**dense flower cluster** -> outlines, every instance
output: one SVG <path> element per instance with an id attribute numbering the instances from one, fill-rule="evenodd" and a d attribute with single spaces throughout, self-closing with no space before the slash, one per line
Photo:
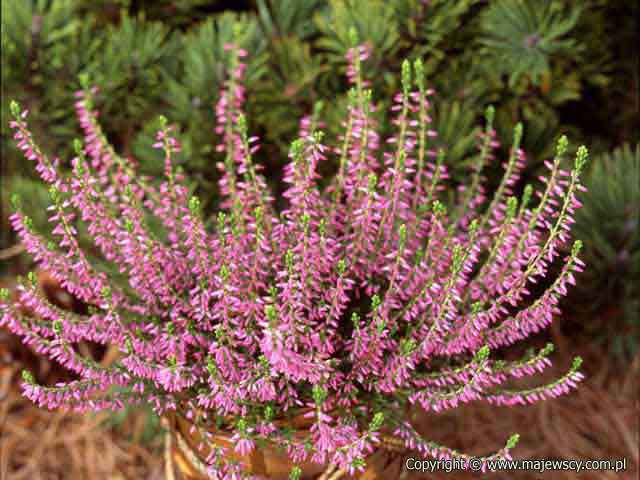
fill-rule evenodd
<path id="1" fill-rule="evenodd" d="M 516 361 L 501 360 L 498 351 L 548 326 L 581 264 L 576 241 L 555 280 L 535 299 L 528 289 L 543 278 L 568 241 L 587 149 L 580 147 L 572 172 L 560 168 L 568 146 L 563 136 L 534 203 L 532 187 L 526 187 L 520 201 L 513 194 L 526 159 L 519 145 L 523 130 L 517 126 L 502 180 L 491 199 L 487 198 L 483 173 L 498 147 L 490 108 L 470 184 L 459 190 L 456 203 L 441 194 L 447 178 L 446 152 L 433 150 L 429 111 L 433 92 L 425 88 L 422 62 L 403 63 L 402 86 L 390 110 L 397 133 L 382 142 L 373 116 L 374 104 L 359 71 L 368 51 L 363 46 L 350 52 L 348 77 L 353 86 L 343 135 L 334 148 L 326 146 L 315 119 L 303 118 L 300 138 L 292 143 L 284 178 L 286 207 L 279 212 L 253 159 L 258 139 L 248 136 L 243 107 L 243 51 L 230 44 L 232 70 L 216 109 L 220 141 L 222 210 L 215 219 L 203 219 L 201 207 L 173 165 L 180 146 L 164 118 L 154 146 L 165 153 L 166 176 L 159 186 L 135 172 L 130 161 L 117 156 L 101 131 L 92 102 L 94 90 L 79 91 L 76 106 L 86 141 L 77 143 L 72 175 L 66 176 L 37 147 L 27 127 L 26 114 L 14 103 L 12 127 L 19 146 L 51 187 L 54 244 L 46 242 L 19 207 L 10 219 L 29 253 L 69 291 L 92 307 L 85 317 L 49 305 L 30 278 L 20 286 L 18 304 L 2 301 L 0 323 L 23 337 L 25 342 L 78 374 L 79 380 L 53 387 L 39 386 L 25 373 L 24 393 L 43 407 L 88 410 L 117 408 L 132 402 L 150 402 L 159 414 L 174 410 L 187 417 L 205 439 L 217 421 L 231 428 L 236 452 L 249 454 L 261 438 L 285 446 L 292 460 L 333 464 L 349 472 L 363 467 L 364 460 L 387 433 L 426 455 L 442 458 L 467 455 L 421 438 L 402 413 L 412 404 L 436 413 L 476 399 L 499 405 L 524 404 L 563 394 L 581 380 L 578 358 L 568 373 L 553 383 L 528 390 L 509 390 L 509 380 L 532 375 L 549 365 L 550 346 Z M 108 369 L 75 351 L 73 344 L 83 339 L 120 347 L 121 357 Z M 215 478 L 236 478 L 240 469 L 213 447 L 208 458 Z M 313 421 L 305 437 L 295 436 L 276 419 L 303 412 Z M 319 165 L 325 161 L 337 165 L 336 177 L 326 188 L 319 188 Z M 81 223 L 97 247 L 90 255 L 79 246 L 76 228 Z M 494 456 L 508 456 L 516 435 Z M 97 252 L 114 267 L 108 270 L 94 260 Z"/>

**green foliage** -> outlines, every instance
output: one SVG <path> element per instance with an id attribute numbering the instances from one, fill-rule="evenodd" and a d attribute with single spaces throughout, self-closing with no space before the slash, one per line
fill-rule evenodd
<path id="1" fill-rule="evenodd" d="M 201 181 L 203 188 L 215 188 L 212 177 L 215 115 L 214 107 L 224 80 L 229 56 L 224 48 L 225 44 L 236 42 L 251 52 L 246 76 L 249 89 L 265 74 L 265 42 L 259 31 L 255 18 L 231 13 L 225 13 L 219 16 L 208 19 L 186 34 L 181 35 L 178 44 L 188 44 L 189 48 L 181 49 L 180 61 L 174 70 L 165 71 L 161 83 L 162 92 L 157 104 L 166 105 L 165 110 L 171 120 L 182 127 L 181 138 L 183 150 L 182 157 L 190 159 L 185 166 L 191 175 Z M 157 174 L 162 170 L 161 151 L 150 152 L 148 147 L 157 128 L 157 122 L 153 120 L 145 125 L 140 133 L 135 138 L 132 151 L 139 160 L 146 173 Z"/>
<path id="2" fill-rule="evenodd" d="M 435 140 L 437 146 L 447 149 L 447 162 L 456 169 L 454 173 L 461 175 L 465 173 L 469 162 L 475 152 L 479 130 L 473 105 L 471 101 L 461 102 L 456 100 L 449 102 L 440 102 L 434 106 L 434 129 L 438 132 L 438 136 Z"/>
<path id="3" fill-rule="evenodd" d="M 483 37 L 481 41 L 485 48 L 483 53 L 494 60 L 494 67 L 504 74 L 509 75 L 509 82 L 512 87 L 521 77 L 526 76 L 536 85 L 542 80 L 542 76 L 550 72 L 550 60 L 553 56 L 574 54 L 578 46 L 575 39 L 566 36 L 575 26 L 581 11 L 580 6 L 574 6 L 567 12 L 561 3 L 548 0 L 501 0 L 491 3 L 489 8 L 482 14 L 481 27 Z"/>
<path id="4" fill-rule="evenodd" d="M 69 108 L 69 101 L 63 106 L 64 99 L 59 97 L 61 91 L 57 82 L 51 82 L 52 78 L 63 78 L 69 66 L 67 59 L 72 53 L 72 46 L 82 29 L 82 23 L 76 15 L 75 4 L 72 0 L 63 0 L 51 3 L 45 0 L 1 2 L 2 91 L 2 104 L 1 129 L 4 149 L 5 142 L 9 147 L 8 110 L 8 101 L 17 100 L 36 115 L 46 117 L 49 122 L 49 138 L 69 132 L 62 126 L 73 113 Z"/>
<path id="5" fill-rule="evenodd" d="M 313 15 L 326 3 L 322 0 L 298 0 L 295 2 L 284 0 L 258 0 L 257 5 L 258 15 L 264 32 L 269 38 L 279 37 L 294 36 L 304 40 L 315 34 L 317 30 L 313 22 Z"/>
<path id="6" fill-rule="evenodd" d="M 174 35 L 162 23 L 145 21 L 141 18 L 134 18 L 124 15 L 118 25 L 110 25 L 105 32 L 105 42 L 101 46 L 99 54 L 92 58 L 87 68 L 90 83 L 99 86 L 106 94 L 101 98 L 100 109 L 110 120 L 103 123 L 121 125 L 125 132 L 131 131 L 139 119 L 151 116 L 149 109 L 164 100 L 166 93 L 162 76 L 175 75 L 177 64 L 178 43 Z"/>
<path id="7" fill-rule="evenodd" d="M 458 43 L 469 38 L 470 30 L 462 28 L 468 21 L 467 17 L 472 13 L 472 7 L 480 2 L 477 0 L 463 0 L 452 2 L 445 0 L 435 0 L 427 3 L 420 0 L 400 0 L 392 2 L 403 40 L 404 48 L 412 49 L 414 56 L 425 59 L 425 70 L 427 74 L 433 74 L 442 63 L 450 61 L 449 57 L 460 44 Z"/>
<path id="8" fill-rule="evenodd" d="M 613 352 L 623 355 L 631 355 L 638 350 L 640 322 L 638 314 L 640 307 L 640 144 L 633 149 L 628 144 L 596 159 L 584 182 L 590 194 L 584 196 L 584 206 L 577 213 L 576 235 L 585 240 L 583 257 L 587 265 L 580 294 L 583 301 L 579 298 L 573 303 L 586 306 L 583 310 L 603 316 L 614 316 L 605 320 L 606 326 L 602 333 L 611 344 Z"/>
<path id="9" fill-rule="evenodd" d="M 496 106 L 495 126 L 500 136 L 508 136 L 519 120 L 527 126 L 522 143 L 533 166 L 552 155 L 558 129 L 605 150 L 614 142 L 600 135 L 579 112 L 592 108 L 585 96 L 585 88 L 596 89 L 604 101 L 612 78 L 617 42 L 615 25 L 630 15 L 606 0 L 588 0 L 578 5 L 567 0 L 432 1 L 332 0 L 257 0 L 253 3 L 206 0 L 160 1 L 104 0 L 31 0 L 2 3 L 2 143 L 7 173 L 3 180 L 28 173 L 8 134 L 8 100 L 17 99 L 29 112 L 35 136 L 47 140 L 41 149 L 66 164 L 73 154 L 72 141 L 80 133 L 71 105 L 81 74 L 100 89 L 95 101 L 110 140 L 125 158 L 135 158 L 142 172 L 155 177 L 163 170 L 161 152 L 150 149 L 161 112 L 182 128 L 178 134 L 183 150 L 176 160 L 194 182 L 193 188 L 202 200 L 205 216 L 215 202 L 217 181 L 213 106 L 226 73 L 225 43 L 235 40 L 249 51 L 246 87 L 249 128 L 268 141 L 255 160 L 278 172 L 302 115 L 311 113 L 317 101 L 324 101 L 321 116 L 327 136 L 338 135 L 348 102 L 345 55 L 355 39 L 371 47 L 371 57 L 363 63 L 364 76 L 383 100 L 399 87 L 401 58 L 422 59 L 425 87 L 436 89 L 431 115 L 438 134 L 431 147 L 447 146 L 449 154 L 445 160 L 456 179 L 462 178 L 477 152 L 475 134 L 480 114 L 489 103 Z M 602 119 L 612 124 L 628 121 L 609 103 L 601 100 Z M 630 28 L 624 24 L 620 34 L 628 41 Z M 20 191 L 23 185 L 18 182 L 10 190 Z M 389 105 L 379 103 L 378 113 Z"/>
<path id="10" fill-rule="evenodd" d="M 365 2 L 354 0 L 339 1 L 330 0 L 330 7 L 317 17 L 317 23 L 322 36 L 316 43 L 318 47 L 328 52 L 327 59 L 331 65 L 344 65 L 346 61 L 345 56 L 349 48 L 354 46 L 352 31 L 355 31 L 357 43 L 368 44 L 372 50 L 374 71 L 379 71 L 374 68 L 386 61 L 397 52 L 399 36 L 398 25 L 392 3 L 381 0 L 373 0 Z"/>

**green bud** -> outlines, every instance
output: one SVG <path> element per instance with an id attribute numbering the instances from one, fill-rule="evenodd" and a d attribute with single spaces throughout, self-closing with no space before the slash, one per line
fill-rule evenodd
<path id="1" fill-rule="evenodd" d="M 312 395 L 316 405 L 320 406 L 324 402 L 328 395 L 325 389 L 324 389 L 319 385 L 314 385 L 312 391 Z"/>
<path id="2" fill-rule="evenodd" d="M 529 184 L 527 184 L 524 189 L 521 204 L 521 213 L 527 207 L 532 195 L 533 191 L 533 187 Z"/>
<path id="3" fill-rule="evenodd" d="M 129 234 L 133 233 L 134 229 L 134 225 L 131 219 L 126 218 L 128 219 L 125 219 L 125 228 Z"/>
<path id="4" fill-rule="evenodd" d="M 292 249 L 288 249 L 285 256 L 285 262 L 288 269 L 291 270 L 294 268 L 294 253 Z"/>
<path id="5" fill-rule="evenodd" d="M 58 203 L 60 199 L 60 193 L 57 188 L 53 185 L 52 184 L 49 188 L 49 194 L 52 199 L 54 203 Z"/>
<path id="6" fill-rule="evenodd" d="M 374 294 L 371 298 L 371 307 L 374 312 L 378 310 L 381 304 L 381 302 L 380 297 L 376 294 Z"/>
<path id="7" fill-rule="evenodd" d="M 207 360 L 207 367 L 206 367 L 209 374 L 214 378 L 217 374 L 217 367 L 215 363 L 215 361 L 213 357 L 209 356 Z"/>
<path id="8" fill-rule="evenodd" d="M 267 405 L 265 409 L 264 416 L 265 420 L 268 422 L 269 422 L 273 419 L 274 415 L 274 410 L 272 406 L 271 405 Z"/>
<path id="9" fill-rule="evenodd" d="M 575 169 L 577 173 L 580 173 L 587 161 L 588 157 L 588 149 L 583 145 L 578 148 L 576 156 L 575 165 Z"/>
<path id="10" fill-rule="evenodd" d="M 359 42 L 359 38 L 358 33 L 355 27 L 350 27 L 349 32 L 349 40 L 352 47 L 353 47 L 357 46 Z"/>
<path id="11" fill-rule="evenodd" d="M 461 268 L 464 258 L 464 254 L 463 247 L 460 245 L 455 245 L 453 250 L 452 261 L 454 270 L 455 269 Z"/>
<path id="12" fill-rule="evenodd" d="M 270 364 L 268 360 L 265 355 L 260 355 L 258 358 L 260 364 L 263 369 L 267 370 L 270 368 Z"/>
<path id="13" fill-rule="evenodd" d="M 506 214 L 509 219 L 510 219 L 516 216 L 518 202 L 516 197 L 509 197 L 507 201 L 507 205 Z"/>
<path id="14" fill-rule="evenodd" d="M 21 200 L 20 196 L 16 193 L 12 194 L 10 199 L 12 210 L 16 211 L 19 210 L 20 206 Z"/>
<path id="15" fill-rule="evenodd" d="M 106 298 L 108 299 L 111 298 L 111 290 L 109 286 L 106 286 L 101 289 L 101 295 Z"/>
<path id="16" fill-rule="evenodd" d="M 437 216 L 441 216 L 445 214 L 446 212 L 446 208 L 439 200 L 435 200 L 433 203 L 432 209 L 433 213 Z"/>
<path id="17" fill-rule="evenodd" d="M 75 152 L 77 156 L 81 158 L 84 157 L 84 153 L 83 144 L 81 140 L 77 138 L 73 140 L 73 147 Z"/>
<path id="18" fill-rule="evenodd" d="M 189 199 L 189 203 L 188 206 L 190 211 L 192 215 L 197 216 L 200 210 L 200 206 L 201 206 L 199 198 L 195 196 L 193 196 Z"/>
<path id="19" fill-rule="evenodd" d="M 308 229 L 310 224 L 310 215 L 306 212 L 305 212 L 302 217 L 302 224 L 305 235 L 308 233 Z"/>
<path id="20" fill-rule="evenodd" d="M 363 91 L 363 106 L 365 115 L 369 115 L 370 113 L 371 104 L 372 100 L 372 90 L 368 89 Z"/>
<path id="21" fill-rule="evenodd" d="M 583 360 L 580 356 L 576 356 L 578 357 L 575 357 L 572 363 L 572 370 L 576 370 L 580 368 L 583 362 Z"/>
<path id="22" fill-rule="evenodd" d="M 25 369 L 26 370 L 22 370 L 22 378 L 24 382 L 30 385 L 34 385 L 35 381 L 33 374 L 29 371 Z"/>
<path id="23" fill-rule="evenodd" d="M 519 441 L 520 436 L 516 433 L 517 434 L 513 434 L 508 440 L 506 444 L 506 448 L 508 449 L 512 449 L 516 446 Z"/>
<path id="24" fill-rule="evenodd" d="M 246 118 L 244 114 L 240 114 L 237 119 L 237 123 L 238 131 L 243 134 L 246 133 L 247 129 L 247 123 Z"/>
<path id="25" fill-rule="evenodd" d="M 425 253 L 425 249 L 418 248 L 415 255 L 415 265 L 418 266 L 422 261 L 424 257 Z"/>
<path id="26" fill-rule="evenodd" d="M 292 469 L 289 475 L 289 480 L 300 480 L 302 473 L 301 467 L 300 467 L 296 465 Z"/>
<path id="27" fill-rule="evenodd" d="M 406 95 L 409 91 L 411 87 L 411 63 L 406 59 L 402 62 L 401 71 L 401 79 L 403 91 Z"/>
<path id="28" fill-rule="evenodd" d="M 272 284 L 269 288 L 269 294 L 272 299 L 275 299 L 277 296 L 277 287 L 273 285 Z"/>
<path id="29" fill-rule="evenodd" d="M 479 227 L 479 223 L 478 219 L 474 219 L 471 223 L 469 227 L 469 232 L 472 236 L 473 235 L 476 233 L 477 233 Z"/>
<path id="30" fill-rule="evenodd" d="M 84 175 L 85 171 L 84 163 L 81 161 L 79 162 L 78 162 L 75 168 L 75 172 L 77 176 L 81 176 Z M 82 157 L 83 156 L 79 157 L 82 158 Z"/>
<path id="31" fill-rule="evenodd" d="M 34 223 L 33 225 L 33 220 L 31 217 L 25 216 L 23 219 L 23 223 L 27 231 L 33 231 Z"/>
<path id="32" fill-rule="evenodd" d="M 425 91 L 424 90 L 424 65 L 422 59 L 419 58 L 414 61 L 414 65 L 415 75 L 416 84 L 421 92 Z"/>
<path id="33" fill-rule="evenodd" d="M 401 251 L 405 249 L 407 236 L 406 225 L 402 224 L 399 229 L 399 250 Z"/>
<path id="34" fill-rule="evenodd" d="M 579 254 L 580 250 L 582 249 L 583 243 L 582 241 L 578 239 L 578 240 L 575 241 L 572 247 L 572 256 L 575 257 Z"/>
<path id="35" fill-rule="evenodd" d="M 52 325 L 54 333 L 58 336 L 59 336 L 62 334 L 63 328 L 62 321 L 58 319 L 56 319 L 53 323 Z"/>
<path id="36" fill-rule="evenodd" d="M 10 297 L 10 293 L 9 289 L 5 288 L 0 288 L 0 300 L 3 301 L 8 301 Z"/>
<path id="37" fill-rule="evenodd" d="M 372 431 L 376 431 L 380 429 L 384 422 L 384 413 L 380 412 L 377 412 L 374 416 L 372 421 L 370 424 L 369 429 Z"/>
<path id="38" fill-rule="evenodd" d="M 226 219 L 226 214 L 223 212 L 219 212 L 217 218 L 217 230 L 222 233 L 225 227 Z"/>
<path id="39" fill-rule="evenodd" d="M 83 90 L 89 90 L 90 88 L 90 83 L 88 73 L 84 72 L 78 75 L 80 85 Z"/>
<path id="40" fill-rule="evenodd" d="M 401 150 L 399 153 L 399 170 L 403 171 L 405 167 L 406 157 L 407 155 L 405 150 Z"/>
<path id="41" fill-rule="evenodd" d="M 172 322 L 168 322 L 166 325 L 166 329 L 168 334 L 170 335 L 174 335 L 175 333 L 175 326 Z"/>
<path id="42" fill-rule="evenodd" d="M 321 143 L 323 139 L 325 134 L 324 131 L 320 130 L 316 130 L 318 131 L 314 131 L 313 136 L 315 142 L 317 143 Z"/>
<path id="43" fill-rule="evenodd" d="M 159 126 L 160 124 L 160 129 L 162 130 L 166 129 L 168 121 L 166 117 L 162 115 L 161 114 L 158 118 Z"/>
<path id="44" fill-rule="evenodd" d="M 411 354 L 415 349 L 416 347 L 416 343 L 414 339 L 403 339 L 400 344 L 400 347 L 402 355 L 407 356 Z"/>
<path id="45" fill-rule="evenodd" d="M 370 193 L 374 192 L 375 188 L 377 184 L 377 177 L 375 173 L 370 173 L 368 177 L 368 189 Z"/>
<path id="46" fill-rule="evenodd" d="M 346 262 L 344 259 L 340 259 L 338 263 L 338 272 L 340 276 L 343 276 L 346 271 Z"/>
<path id="47" fill-rule="evenodd" d="M 481 312 L 483 307 L 483 302 L 479 301 L 474 303 L 471 306 L 471 313 L 475 315 Z"/>
<path id="48" fill-rule="evenodd" d="M 380 318 L 380 320 L 378 324 L 377 325 L 377 331 L 378 335 L 381 335 L 386 327 L 386 321 L 382 318 Z"/>
<path id="49" fill-rule="evenodd" d="M 475 355 L 474 357 L 474 361 L 478 363 L 481 363 L 487 360 L 489 356 L 490 352 L 490 350 L 489 346 L 485 345 L 486 346 L 481 347 Z"/>
<path id="50" fill-rule="evenodd" d="M 522 123 L 517 123 L 514 129 L 513 149 L 514 148 L 515 149 L 519 148 L 523 133 L 523 127 Z"/>
<path id="51" fill-rule="evenodd" d="M 485 113 L 485 117 L 487 130 L 489 130 L 492 128 L 494 119 L 495 117 L 495 108 L 491 105 L 490 105 L 486 108 Z"/>
<path id="52" fill-rule="evenodd" d="M 240 418 L 242 419 L 239 419 L 236 425 L 239 432 L 244 433 L 246 432 L 247 427 L 247 423 L 245 419 L 244 418 Z"/>
<path id="53" fill-rule="evenodd" d="M 175 355 L 172 355 L 168 357 L 168 363 L 170 367 L 175 367 L 177 364 L 177 359 Z"/>
<path id="54" fill-rule="evenodd" d="M 220 275 L 224 283 L 225 283 L 228 281 L 229 277 L 229 271 L 227 266 L 226 265 L 222 265 L 220 269 Z"/>
<path id="55" fill-rule="evenodd" d="M 351 318 L 352 323 L 354 324 L 355 328 L 359 328 L 359 324 L 360 318 L 359 314 L 357 312 L 353 312 Z"/>
<path id="56" fill-rule="evenodd" d="M 568 143 L 569 145 L 568 139 L 566 135 L 562 135 L 559 139 L 557 143 L 556 152 L 556 156 L 559 157 L 563 156 L 566 152 L 568 148 Z"/>
<path id="57" fill-rule="evenodd" d="M 556 346 L 552 343 L 547 343 L 545 347 L 541 350 L 540 355 L 545 356 L 546 356 L 550 354 L 554 351 L 555 347 Z"/>
<path id="58" fill-rule="evenodd" d="M 318 226 L 319 234 L 322 237 L 324 237 L 326 233 L 326 220 L 324 217 L 319 223 L 319 228 Z"/>
<path id="59" fill-rule="evenodd" d="M 304 140 L 302 139 L 295 139 L 291 144 L 290 150 L 290 154 L 293 158 L 294 160 L 298 160 L 302 154 L 304 149 Z"/>
<path id="60" fill-rule="evenodd" d="M 38 282 L 37 279 L 35 272 L 31 271 L 27 274 L 27 277 L 28 281 L 33 285 L 31 286 L 36 286 Z"/>
<path id="61" fill-rule="evenodd" d="M 127 338 L 125 342 L 125 346 L 127 350 L 128 353 L 133 353 L 134 351 L 133 343 L 131 339 L 132 338 Z"/>
<path id="62" fill-rule="evenodd" d="M 20 106 L 16 101 L 12 100 L 10 103 L 10 110 L 13 117 L 17 119 L 20 117 L 21 112 L 21 108 Z"/>
<path id="63" fill-rule="evenodd" d="M 270 324 L 274 325 L 276 323 L 277 319 L 277 313 L 276 308 L 272 305 L 266 305 L 265 308 L 265 313 Z"/>
<path id="64" fill-rule="evenodd" d="M 254 209 L 254 215 L 256 223 L 256 224 L 260 225 L 262 223 L 264 216 L 264 211 L 263 207 L 259 206 Z"/>

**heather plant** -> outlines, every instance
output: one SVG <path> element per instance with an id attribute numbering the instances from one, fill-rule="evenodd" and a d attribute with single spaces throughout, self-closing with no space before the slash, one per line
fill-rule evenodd
<path id="1" fill-rule="evenodd" d="M 222 202 L 214 219 L 204 216 L 199 198 L 191 194 L 174 160 L 181 149 L 174 126 L 162 117 L 153 147 L 163 154 L 165 176 L 159 185 L 140 174 L 108 144 L 92 104 L 95 87 L 77 92 L 76 110 L 86 138 L 76 142 L 72 174 L 61 175 L 59 161 L 42 154 L 29 130 L 26 112 L 13 102 L 11 126 L 19 146 L 51 189 L 50 219 L 57 242 L 45 242 L 17 201 L 11 222 L 30 254 L 72 293 L 92 307 L 86 316 L 60 310 L 47 302 L 35 287 L 33 274 L 20 284 L 17 303 L 9 302 L 4 291 L 0 321 L 32 347 L 74 371 L 80 379 L 51 387 L 39 385 L 25 371 L 23 393 L 42 407 L 93 411 L 146 402 L 160 415 L 173 412 L 188 419 L 204 439 L 218 426 L 228 429 L 235 452 L 246 456 L 266 442 L 282 446 L 295 464 L 310 461 L 351 473 L 364 469 L 368 455 L 382 444 L 400 445 L 428 457 L 470 459 L 469 455 L 422 437 L 409 421 L 408 408 L 437 413 L 477 399 L 495 405 L 524 405 L 567 393 L 583 378 L 578 357 L 566 373 L 552 383 L 522 390 L 514 385 L 550 365 L 551 345 L 511 361 L 501 355 L 508 347 L 546 328 L 559 312 L 558 304 L 582 267 L 577 240 L 562 259 L 569 236 L 587 150 L 580 146 L 571 172 L 560 167 L 569 145 L 562 136 L 539 191 L 528 185 L 520 199 L 514 193 L 527 158 L 521 147 L 522 125 L 516 126 L 502 181 L 490 199 L 482 171 L 495 160 L 498 143 L 493 125 L 494 111 L 489 108 L 469 184 L 452 193 L 447 188 L 446 151 L 433 148 L 435 132 L 430 126 L 433 92 L 425 86 L 423 62 L 402 63 L 401 89 L 393 98 L 389 119 L 398 130 L 385 140 L 378 133 L 376 106 L 360 71 L 370 52 L 365 44 L 348 50 L 349 103 L 341 137 L 331 146 L 323 144 L 322 119 L 315 115 L 302 118 L 299 138 L 291 144 L 284 176 L 283 204 L 267 189 L 261 166 L 253 161 L 260 139 L 249 134 L 243 83 L 245 50 L 230 43 L 231 67 L 215 109 Z M 222 447 L 210 446 L 206 460 L 213 478 L 236 478 L 247 475 Z M 78 353 L 72 346 L 81 339 L 119 347 L 122 356 L 108 368 Z M 532 297 L 531 286 L 546 277 L 554 261 L 562 261 L 561 271 L 538 297 Z M 300 431 L 279 421 L 302 413 L 313 422 L 310 428 Z M 334 178 L 321 187 L 319 169 L 332 159 L 338 167 Z M 90 253 L 80 247 L 76 235 L 82 223 L 95 243 Z M 519 437 L 513 434 L 502 449 L 480 460 L 509 456 Z M 295 466 L 290 478 L 300 478 L 301 469 Z M 103 262 L 93 261 L 98 250 Z"/>

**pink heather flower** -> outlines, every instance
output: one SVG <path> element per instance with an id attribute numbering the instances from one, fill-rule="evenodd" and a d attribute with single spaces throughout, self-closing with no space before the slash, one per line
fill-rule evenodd
<path id="1" fill-rule="evenodd" d="M 580 243 L 568 244 L 587 149 L 580 148 L 572 171 L 559 168 L 568 146 L 563 136 L 538 190 L 527 186 L 521 199 L 514 198 L 527 157 L 520 147 L 521 127 L 516 128 L 501 182 L 492 196 L 484 185 L 484 168 L 496 158 L 498 143 L 490 108 L 468 184 L 448 193 L 446 151 L 435 148 L 431 111 L 433 91 L 425 87 L 423 63 L 402 64 L 402 89 L 393 99 L 389 120 L 398 130 L 384 140 L 373 116 L 374 102 L 361 73 L 371 48 L 358 46 L 348 52 L 349 107 L 343 133 L 334 145 L 325 145 L 318 111 L 300 121 L 300 138 L 292 143 L 284 173 L 284 207 L 279 208 L 254 157 L 260 146 L 243 112 L 246 93 L 242 85 L 245 50 L 228 43 L 229 72 L 215 109 L 220 171 L 221 210 L 210 225 L 174 164 L 181 147 L 174 127 L 163 118 L 153 147 L 164 151 L 164 177 L 158 181 L 138 175 L 134 161 L 120 157 L 109 144 L 98 123 L 93 101 L 96 89 L 78 91 L 75 106 L 85 137 L 77 146 L 68 176 L 36 146 L 27 124 L 27 113 L 12 105 L 14 135 L 21 150 L 51 187 L 52 205 L 48 211 L 55 243 L 46 242 L 20 207 L 9 218 L 29 254 L 68 291 L 92 307 L 88 315 L 69 313 L 47 303 L 31 277 L 18 286 L 16 302 L 10 302 L 8 292 L 0 290 L 0 323 L 23 338 L 24 343 L 75 372 L 80 379 L 51 387 L 37 386 L 28 372 L 24 376 L 23 394 L 45 408 L 70 408 L 80 411 L 122 408 L 130 402 L 146 402 L 160 414 L 169 411 L 184 414 L 207 439 L 217 419 L 227 421 L 236 453 L 247 456 L 264 441 L 282 445 L 293 462 L 331 463 L 354 474 L 380 442 L 380 429 L 393 433 L 409 448 L 432 458 L 469 460 L 470 456 L 422 438 L 401 414 L 412 405 L 437 413 L 476 399 L 498 405 L 523 405 L 568 393 L 583 379 L 579 360 L 556 382 L 524 390 L 510 388 L 511 380 L 535 375 L 549 365 L 550 346 L 514 361 L 496 361 L 494 353 L 548 327 L 559 312 L 560 301 L 585 265 L 578 258 Z M 72 345 L 83 340 L 118 346 L 122 356 L 107 368 L 81 355 Z M 242 478 L 242 467 L 225 461 L 224 449 L 211 448 L 207 461 L 213 478 Z M 290 414 L 306 423 L 292 436 L 283 428 L 279 417 Z M 96 247 L 89 256 L 78 242 L 78 224 L 83 224 Z M 549 276 L 554 261 L 563 267 L 536 298 L 532 286 Z M 327 161 L 337 166 L 336 176 L 322 189 L 320 172 Z M 511 437 L 503 449 L 483 459 L 508 458 L 518 437 Z M 150 230 L 150 216 L 162 226 L 161 233 Z M 94 261 L 97 254 L 110 268 Z"/>

